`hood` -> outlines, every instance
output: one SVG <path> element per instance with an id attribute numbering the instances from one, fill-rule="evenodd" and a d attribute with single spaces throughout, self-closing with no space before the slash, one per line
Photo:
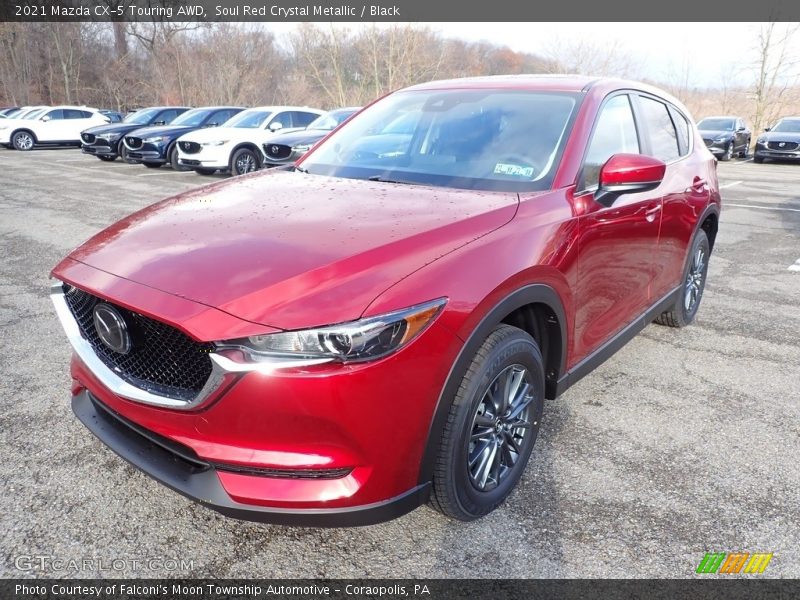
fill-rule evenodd
<path id="1" fill-rule="evenodd" d="M 734 135 L 734 132 L 729 130 L 718 130 L 700 129 L 698 130 L 701 135 L 701 137 L 711 139 L 724 135 L 724 136 L 731 137 Z"/>
<path id="2" fill-rule="evenodd" d="M 251 140 L 260 133 L 260 130 L 252 128 L 220 127 L 213 127 L 194 130 L 182 136 L 182 141 L 191 141 L 201 143 L 221 139 L 237 141 Z"/>
<path id="3" fill-rule="evenodd" d="M 141 127 L 132 131 L 129 135 L 142 138 L 147 137 L 162 136 L 173 137 L 197 129 L 197 126 L 175 125 L 164 125 L 160 126 L 153 126 Z"/>
<path id="4" fill-rule="evenodd" d="M 789 132 L 771 131 L 760 134 L 759 138 L 764 138 L 770 142 L 781 142 L 779 141 L 800 143 L 800 132 Z"/>
<path id="5" fill-rule="evenodd" d="M 269 171 L 230 180 L 188 192 L 156 204 L 126 218 L 88 240 L 68 257 L 113 275 L 216 308 L 245 320 L 281 329 L 296 329 L 357 319 L 375 297 L 412 272 L 508 223 L 517 211 L 518 197 L 513 193 L 467 191 L 326 177 L 292 172 Z M 53 270 L 57 278 L 66 261 Z"/>
<path id="6" fill-rule="evenodd" d="M 84 130 L 83 132 L 92 134 L 96 136 L 102 134 L 110 134 L 125 135 L 135 130 L 144 128 L 140 124 L 122 123 L 111 123 L 113 124 L 108 124 L 91 127 Z"/>
<path id="7" fill-rule="evenodd" d="M 285 145 L 292 147 L 301 144 L 306 144 L 310 145 L 315 143 L 320 140 L 331 132 L 331 130 L 315 129 L 311 130 L 308 129 L 299 131 L 292 132 L 276 136 L 270 139 L 270 143 Z"/>

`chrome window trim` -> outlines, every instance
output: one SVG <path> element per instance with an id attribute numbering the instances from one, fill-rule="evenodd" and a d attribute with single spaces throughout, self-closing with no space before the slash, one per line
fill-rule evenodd
<path id="1" fill-rule="evenodd" d="M 198 408 L 216 392 L 224 382 L 226 375 L 256 372 L 267 375 L 281 368 L 296 368 L 332 362 L 330 358 L 312 359 L 275 358 L 255 363 L 239 363 L 217 353 L 208 353 L 212 363 L 212 372 L 203 387 L 193 399 L 186 400 L 155 394 L 135 386 L 116 374 L 96 353 L 91 345 L 81 334 L 78 324 L 68 306 L 63 289 L 63 282 L 54 279 L 50 294 L 57 315 L 72 347 L 76 354 L 102 385 L 115 395 L 139 403 L 181 410 L 190 410 Z"/>

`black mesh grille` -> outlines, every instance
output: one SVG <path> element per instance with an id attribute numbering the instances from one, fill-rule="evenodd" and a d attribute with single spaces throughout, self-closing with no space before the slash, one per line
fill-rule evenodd
<path id="1" fill-rule="evenodd" d="M 94 142 L 96 137 L 92 134 L 88 133 L 82 133 L 81 135 L 81 139 L 86 143 L 90 144 Z"/>
<path id="2" fill-rule="evenodd" d="M 95 146 L 99 146 L 110 147 L 111 145 L 110 141 L 106 139 L 102 138 L 97 138 L 93 141 Z"/>
<path id="3" fill-rule="evenodd" d="M 771 149 L 781 151 L 795 151 L 798 147 L 798 143 L 792 142 L 769 142 L 767 146 Z"/>
<path id="4" fill-rule="evenodd" d="M 289 157 L 292 151 L 290 145 L 280 144 L 274 144 L 266 143 L 262 145 L 266 154 L 269 158 L 276 159 L 284 159 Z"/>
<path id="5" fill-rule="evenodd" d="M 189 141 L 182 141 L 178 143 L 180 147 L 184 152 L 192 154 L 200 152 L 202 146 L 198 143 Z"/>
<path id="6" fill-rule="evenodd" d="M 94 307 L 104 300 L 65 283 L 64 288 L 66 302 L 77 322 L 83 336 L 92 346 L 95 352 L 116 374 L 135 386 L 160 395 L 186 400 L 192 400 L 202 388 L 213 370 L 209 354 L 214 348 L 213 344 L 196 342 L 175 328 L 118 306 L 113 305 L 125 321 L 132 340 L 131 351 L 126 354 L 117 353 L 106 346 L 97 335 L 94 324 Z"/>
<path id="7" fill-rule="evenodd" d="M 129 148 L 137 149 L 143 146 L 143 142 L 142 138 L 130 136 L 128 136 L 124 139 Z"/>

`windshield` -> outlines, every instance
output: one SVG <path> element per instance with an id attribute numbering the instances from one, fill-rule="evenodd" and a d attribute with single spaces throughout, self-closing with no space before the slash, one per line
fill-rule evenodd
<path id="1" fill-rule="evenodd" d="M 475 90 L 427 90 L 400 92 L 382 99 L 349 121 L 316 149 L 302 164 L 302 168 L 310 173 L 349 178 L 381 180 L 468 189 L 513 191 L 549 189 L 577 101 L 578 94 L 479 89 Z"/>
<path id="2" fill-rule="evenodd" d="M 778 132 L 783 132 L 800 133 L 800 119 L 785 119 L 780 121 L 779 121 L 771 131 Z"/>
<path id="3" fill-rule="evenodd" d="M 244 128 L 256 129 L 261 128 L 264 123 L 273 113 L 270 111 L 252 109 L 241 112 L 235 115 L 222 125 L 225 127 Z"/>
<path id="4" fill-rule="evenodd" d="M 22 109 L 18 108 L 9 111 L 4 114 L 8 118 L 18 118 L 21 113 L 23 112 Z"/>
<path id="5" fill-rule="evenodd" d="M 703 130 L 713 130 L 734 131 L 735 119 L 725 118 L 708 118 L 702 120 L 698 125 L 698 129 Z"/>
<path id="6" fill-rule="evenodd" d="M 126 116 L 123 121 L 125 123 L 145 125 L 150 123 L 154 117 L 159 113 L 159 109 L 145 109 L 137 111 Z"/>
<path id="7" fill-rule="evenodd" d="M 204 119 L 213 111 L 210 109 L 193 109 L 180 115 L 172 121 L 171 125 L 195 126 L 203 124 Z"/>
<path id="8" fill-rule="evenodd" d="M 360 109 L 347 109 L 345 110 L 341 110 L 331 111 L 317 118 L 309 124 L 308 129 L 327 130 L 332 130 Z"/>

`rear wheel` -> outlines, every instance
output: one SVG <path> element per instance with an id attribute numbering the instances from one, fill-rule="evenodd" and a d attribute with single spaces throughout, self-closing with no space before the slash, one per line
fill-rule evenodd
<path id="1" fill-rule="evenodd" d="M 21 151 L 28 151 L 32 149 L 35 144 L 35 140 L 32 133 L 26 131 L 20 131 L 13 134 L 11 141 L 14 148 Z"/>
<path id="2" fill-rule="evenodd" d="M 740 153 L 741 158 L 745 159 L 749 157 L 750 147 L 750 139 L 748 138 L 743 149 Z"/>
<path id="3" fill-rule="evenodd" d="M 240 175 L 255 171 L 259 168 L 260 164 L 258 157 L 251 149 L 245 148 L 241 148 L 234 153 L 231 159 L 231 175 Z"/>
<path id="4" fill-rule="evenodd" d="M 681 290 L 673 307 L 656 318 L 655 322 L 659 324 L 674 327 L 683 327 L 689 324 L 694 320 L 701 301 L 704 290 L 710 253 L 710 247 L 708 238 L 704 230 L 700 229 L 695 236 L 690 251 L 687 264 L 684 271 Z"/>
<path id="5" fill-rule="evenodd" d="M 521 329 L 503 324 L 496 327 L 477 351 L 452 402 L 443 433 L 433 479 L 432 506 L 448 516 L 465 521 L 474 520 L 491 512 L 505 500 L 517 484 L 526 466 L 537 436 L 542 413 L 544 393 L 544 368 L 541 354 L 535 340 Z"/>

